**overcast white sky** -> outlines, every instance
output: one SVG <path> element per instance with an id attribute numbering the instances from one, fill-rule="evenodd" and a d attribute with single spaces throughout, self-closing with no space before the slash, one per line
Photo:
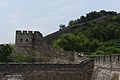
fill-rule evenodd
<path id="1" fill-rule="evenodd" d="M 18 30 L 35 30 L 39 31 L 45 35 L 49 34 L 50 33 L 54 32 L 59 29 L 59 24 L 63 24 L 67 25 L 69 21 L 80 17 L 80 16 L 85 14 L 91 11 L 99 11 L 104 9 L 105 10 L 111 10 L 119 12 L 120 8 L 120 0 L 0 0 L 0 44 L 7 43 L 14 43 L 15 39 L 15 31 Z"/>

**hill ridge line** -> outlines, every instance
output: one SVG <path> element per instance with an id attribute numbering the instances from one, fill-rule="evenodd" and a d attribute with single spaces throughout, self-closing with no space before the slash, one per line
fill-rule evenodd
<path id="1" fill-rule="evenodd" d="M 97 18 L 86 22 L 81 23 L 73 26 L 71 26 L 70 27 L 68 26 L 64 29 L 57 31 L 47 35 L 47 36 L 44 37 L 44 40 L 47 41 L 48 44 L 51 44 L 51 42 L 53 42 L 53 40 L 55 40 L 56 39 L 56 37 L 59 37 L 61 34 L 67 33 L 67 32 L 71 32 L 69 31 L 70 29 L 78 27 L 77 28 L 79 28 L 84 25 L 89 23 L 92 23 L 93 22 L 99 21 L 99 20 L 107 18 L 108 16 L 102 16 L 103 17 Z M 72 31 L 72 30 L 71 31 Z"/>

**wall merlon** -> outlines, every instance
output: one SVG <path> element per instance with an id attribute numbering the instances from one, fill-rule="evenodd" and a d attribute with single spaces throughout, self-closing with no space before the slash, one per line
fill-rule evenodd
<path id="1" fill-rule="evenodd" d="M 28 31 L 29 34 L 32 34 L 34 32 L 32 31 Z"/>
<path id="2" fill-rule="evenodd" d="M 27 31 L 23 31 L 23 33 L 27 33 Z"/>
<path id="3" fill-rule="evenodd" d="M 105 57 L 105 62 L 110 62 L 110 57 L 111 56 L 107 55 Z"/>
<path id="4" fill-rule="evenodd" d="M 24 31 L 18 30 L 16 30 L 16 33 L 23 34 L 23 33 L 28 34 L 43 34 L 38 31 L 30 31 L 22 30 Z"/>
<path id="5" fill-rule="evenodd" d="M 21 30 L 15 30 L 17 31 L 15 32 L 20 34 L 21 32 Z"/>
<path id="6" fill-rule="evenodd" d="M 111 61 L 114 62 L 118 62 L 118 54 L 115 54 L 111 55 Z"/>
<path id="7" fill-rule="evenodd" d="M 38 31 L 34 31 L 34 33 L 41 33 Z"/>
<path id="8" fill-rule="evenodd" d="M 100 56 L 100 62 L 103 62 L 103 56 Z"/>

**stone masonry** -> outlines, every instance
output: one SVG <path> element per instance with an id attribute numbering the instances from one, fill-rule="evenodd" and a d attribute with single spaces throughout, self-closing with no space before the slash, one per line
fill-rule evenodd
<path id="1" fill-rule="evenodd" d="M 93 66 L 93 61 L 91 60 L 83 64 L 48 64 L 32 63 L 7 63 L 9 64 L 5 63 L 0 64 L 0 80 L 90 80 L 92 76 Z"/>
<path id="2" fill-rule="evenodd" d="M 96 58 L 94 64 L 94 68 L 92 80 L 120 80 L 120 54 L 112 54 L 114 55 L 109 55 L 103 56 Z"/>
<path id="3" fill-rule="evenodd" d="M 14 50 L 13 49 L 13 54 L 12 54 L 15 58 L 18 55 L 29 56 L 33 56 L 35 58 L 35 62 L 48 63 L 65 63 L 63 64 L 67 63 L 66 64 L 72 63 L 71 64 L 75 63 L 79 63 L 85 60 L 86 59 L 83 54 L 83 53 L 74 52 L 70 51 L 60 51 L 52 49 L 48 43 L 46 41 L 42 35 L 39 31 L 20 31 L 20 30 L 18 31 L 17 29 L 16 34 L 16 39 L 15 44 L 16 46 Z"/>

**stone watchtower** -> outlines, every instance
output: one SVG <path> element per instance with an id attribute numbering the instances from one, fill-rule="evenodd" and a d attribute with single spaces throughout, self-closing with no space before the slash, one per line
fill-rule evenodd
<path id="1" fill-rule="evenodd" d="M 17 30 L 16 32 L 16 36 L 15 45 L 18 47 L 31 47 L 35 45 L 39 45 L 41 41 L 43 38 L 42 34 L 38 31 L 33 31 L 35 32 L 30 31 L 26 32 L 28 31 L 23 31 Z"/>

